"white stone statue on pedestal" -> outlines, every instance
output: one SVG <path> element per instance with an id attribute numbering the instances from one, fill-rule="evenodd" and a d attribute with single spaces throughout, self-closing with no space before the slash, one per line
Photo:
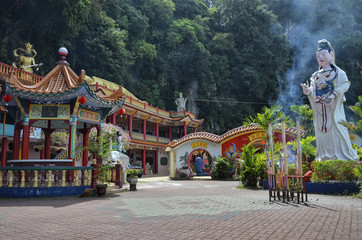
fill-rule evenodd
<path id="1" fill-rule="evenodd" d="M 186 110 L 186 104 L 187 98 L 183 98 L 182 93 L 181 91 L 179 94 L 179 98 L 176 99 L 175 102 L 177 106 L 177 112 L 181 112 L 185 110 Z"/>

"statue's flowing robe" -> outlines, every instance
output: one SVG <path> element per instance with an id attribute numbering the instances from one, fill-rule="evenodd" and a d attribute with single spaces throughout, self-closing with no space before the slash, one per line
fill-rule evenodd
<path id="1" fill-rule="evenodd" d="M 325 88 L 321 89 L 320 79 L 318 78 L 320 71 L 315 72 L 310 79 L 311 81 L 312 93 L 308 97 L 312 108 L 316 139 L 317 154 L 316 159 L 319 160 L 338 159 L 345 160 L 355 160 L 359 159 L 356 150 L 353 149 L 351 144 L 347 128 L 340 123 L 346 120 L 343 104 L 345 100 L 345 92 L 349 89 L 350 83 L 345 72 L 338 67 L 334 66 L 335 69 L 333 73 L 334 74 L 333 78 L 324 82 Z M 323 98 L 334 92 L 336 93 L 336 97 L 331 105 L 327 105 L 323 102 Z"/>

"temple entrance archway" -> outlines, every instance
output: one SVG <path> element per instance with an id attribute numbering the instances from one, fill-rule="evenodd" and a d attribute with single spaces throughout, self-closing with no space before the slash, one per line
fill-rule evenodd
<path id="1" fill-rule="evenodd" d="M 190 177 L 193 176 L 211 176 L 211 169 L 213 162 L 213 158 L 212 158 L 210 153 L 206 150 L 201 148 L 196 148 L 198 149 L 195 149 L 189 154 L 187 162 L 190 172 L 191 172 Z"/>

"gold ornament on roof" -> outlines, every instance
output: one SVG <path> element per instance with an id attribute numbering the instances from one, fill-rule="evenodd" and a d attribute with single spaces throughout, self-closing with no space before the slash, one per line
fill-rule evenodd
<path id="1" fill-rule="evenodd" d="M 35 63 L 35 58 L 37 54 L 36 50 L 34 48 L 33 50 L 33 45 L 28 42 L 28 43 L 25 44 L 25 49 L 21 48 L 18 48 L 13 51 L 14 56 L 18 58 L 18 63 L 13 63 L 12 65 L 17 68 L 19 68 L 27 72 L 32 73 L 34 72 L 32 71 L 37 71 L 41 65 L 44 65 L 42 63 L 38 64 Z"/>

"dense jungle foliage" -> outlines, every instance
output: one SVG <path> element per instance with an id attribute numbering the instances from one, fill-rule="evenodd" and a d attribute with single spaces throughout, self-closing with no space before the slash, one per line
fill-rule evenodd
<path id="1" fill-rule="evenodd" d="M 69 52 L 67 60 L 78 75 L 81 69 L 85 70 L 87 75 L 100 77 L 122 85 L 142 100 L 146 100 L 150 104 L 169 110 L 177 110 L 174 101 L 181 91 L 188 99 L 186 110 L 197 113 L 197 117 L 205 119 L 202 130 L 220 134 L 228 130 L 241 125 L 247 116 L 254 115 L 264 106 L 282 105 L 287 113 L 290 105 L 303 103 L 307 101 L 303 95 L 299 84 L 308 80 L 311 74 L 318 68 L 315 56 L 317 41 L 324 38 L 329 40 L 336 51 L 336 64 L 345 70 L 352 84 L 347 96 L 347 106 L 356 103 L 362 87 L 360 62 L 362 65 L 362 0 L 158 0 L 33 0 L 29 1 L 13 0 L 0 0 L 0 61 L 9 64 L 15 61 L 13 50 L 19 47 L 24 47 L 25 42 L 31 42 L 38 53 L 35 61 L 44 63 L 37 74 L 45 74 L 53 68 L 58 58 L 57 51 L 60 47 L 66 47 Z"/>

